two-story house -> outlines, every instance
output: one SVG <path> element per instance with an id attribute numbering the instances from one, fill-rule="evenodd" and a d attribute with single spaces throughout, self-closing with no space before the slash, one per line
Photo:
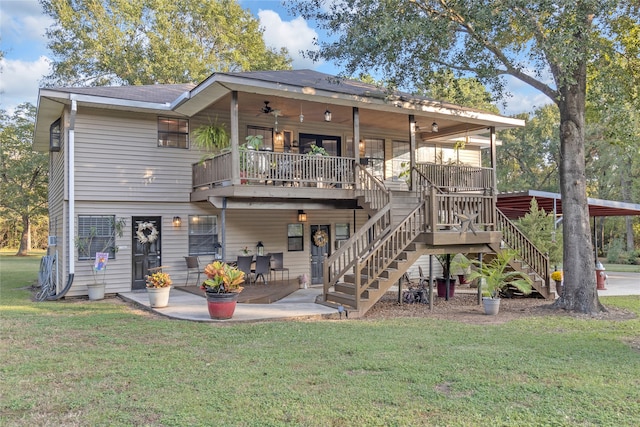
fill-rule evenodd
<path id="1" fill-rule="evenodd" d="M 70 285 L 67 296 L 87 295 L 93 254 L 79 253 L 74 242 L 93 232 L 96 247 L 114 236 L 117 251 L 111 251 L 105 277 L 109 294 L 143 288 L 148 269 L 164 265 L 177 281 L 186 276 L 185 255 L 197 255 L 206 261 L 219 258 L 232 262 L 245 247 L 255 253 L 259 241 L 265 252 L 282 252 L 292 280 L 306 273 L 315 284 L 324 284 L 325 299 L 364 308 L 361 301 L 372 301 L 425 255 L 490 253 L 500 246 L 502 218 L 496 208 L 495 158 L 496 130 L 524 125 L 523 121 L 403 93 L 390 93 L 373 85 L 307 70 L 216 73 L 200 84 L 40 89 L 34 147 L 50 151 L 49 230 L 55 238 L 62 283 Z M 193 130 L 210 123 L 223 124 L 230 134 L 229 148 L 208 156 L 192 145 Z M 255 150 L 245 148 L 246 136 L 259 136 L 262 144 Z M 126 223 L 123 236 L 115 236 L 115 222 Z M 338 283 L 352 286 L 350 297 L 336 287 Z M 322 146 L 327 155 L 311 154 Z M 482 167 L 481 150 L 489 158 Z"/>

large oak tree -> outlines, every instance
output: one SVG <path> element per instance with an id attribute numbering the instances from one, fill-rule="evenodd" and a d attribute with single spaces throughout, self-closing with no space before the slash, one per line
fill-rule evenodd
<path id="1" fill-rule="evenodd" d="M 142 84 L 200 82 L 216 71 L 243 71 L 289 69 L 292 62 L 285 48 L 277 51 L 266 46 L 258 20 L 233 0 L 40 0 L 44 10 L 54 21 L 54 25 L 48 29 L 49 47 L 54 54 L 52 73 L 45 80 L 47 84 L 61 86 L 92 86 L 114 84 Z"/>
<path id="2" fill-rule="evenodd" d="M 640 23 L 640 12 L 635 1 L 627 0 L 506 0 L 482 1 L 459 0 L 294 0 L 292 8 L 320 24 L 334 38 L 320 43 L 312 56 L 337 61 L 345 66 L 347 75 L 359 71 L 384 73 L 386 79 L 401 87 L 412 88 L 411 82 L 423 82 L 435 70 L 448 69 L 473 75 L 498 91 L 504 87 L 503 76 L 508 75 L 520 80 L 548 96 L 558 107 L 560 118 L 560 188 L 563 200 L 565 292 L 555 305 L 569 310 L 587 313 L 605 309 L 598 300 L 594 267 L 595 262 L 591 238 L 586 190 L 584 134 L 587 66 L 603 55 L 616 55 L 616 43 L 609 43 L 617 29 L 615 24 L 623 17 L 632 19 L 628 26 L 635 29 Z"/>

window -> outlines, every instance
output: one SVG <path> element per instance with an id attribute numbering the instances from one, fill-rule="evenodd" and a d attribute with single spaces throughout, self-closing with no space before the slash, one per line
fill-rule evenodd
<path id="1" fill-rule="evenodd" d="M 61 120 L 60 118 L 51 124 L 50 129 L 50 152 L 59 152 L 61 148 Z"/>
<path id="2" fill-rule="evenodd" d="M 274 146 L 273 141 L 273 129 L 264 127 L 248 126 L 247 129 L 247 136 L 256 136 L 260 135 L 263 137 L 262 142 L 262 147 L 261 148 L 273 150 Z"/>
<path id="3" fill-rule="evenodd" d="M 365 166 L 370 173 L 379 178 L 384 179 L 384 139 L 379 139 L 370 138 L 359 141 L 360 164 Z"/>
<path id="4" fill-rule="evenodd" d="M 78 215 L 78 237 L 77 241 L 78 251 L 78 260 L 84 260 L 95 259 L 95 252 L 108 252 L 110 259 L 115 259 L 115 255 L 116 251 L 115 244 L 116 231 L 115 227 L 116 221 L 114 215 L 98 216 L 88 216 Z"/>
<path id="5" fill-rule="evenodd" d="M 335 241 L 336 239 L 335 246 L 337 250 L 340 247 L 342 243 L 350 238 L 350 224 L 346 223 L 342 224 L 335 224 Z"/>
<path id="6" fill-rule="evenodd" d="M 287 229 L 288 237 L 288 251 L 303 251 L 304 247 L 303 224 L 288 224 L 288 231 Z"/>
<path id="7" fill-rule="evenodd" d="M 188 120 L 163 117 L 158 117 L 158 146 L 162 147 L 187 148 L 189 147 L 189 124 Z"/>
<path id="8" fill-rule="evenodd" d="M 409 142 L 405 141 L 401 141 L 393 140 L 392 143 L 392 176 L 396 178 L 401 178 L 408 179 L 408 174 L 410 166 L 410 157 Z"/>
<path id="9" fill-rule="evenodd" d="M 211 215 L 189 215 L 189 256 L 210 255 L 215 255 L 218 242 L 217 216 Z"/>

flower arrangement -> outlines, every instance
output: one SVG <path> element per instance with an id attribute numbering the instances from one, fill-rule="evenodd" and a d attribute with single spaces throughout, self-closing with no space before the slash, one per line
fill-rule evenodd
<path id="1" fill-rule="evenodd" d="M 208 278 L 201 284 L 201 289 L 209 293 L 240 293 L 243 289 L 243 287 L 239 285 L 244 282 L 244 277 L 245 273 L 237 268 L 221 261 L 215 261 L 205 267 L 204 272 Z"/>
<path id="2" fill-rule="evenodd" d="M 168 287 L 172 285 L 172 281 L 168 273 L 158 271 L 146 276 L 146 288 L 163 288 Z"/>
<path id="3" fill-rule="evenodd" d="M 247 247 L 249 246 L 245 246 L 245 247 L 241 249 L 242 254 L 245 255 L 249 255 L 253 252 Z"/>
<path id="4" fill-rule="evenodd" d="M 551 279 L 557 282 L 561 282 L 563 279 L 563 272 L 561 271 L 553 271 L 551 275 Z"/>

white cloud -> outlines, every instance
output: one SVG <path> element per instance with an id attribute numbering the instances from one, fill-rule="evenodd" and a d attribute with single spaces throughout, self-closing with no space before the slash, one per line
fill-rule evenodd
<path id="1" fill-rule="evenodd" d="M 42 78 L 50 72 L 50 61 L 46 56 L 41 56 L 38 60 L 31 62 L 19 60 L 5 59 L 0 60 L 1 77 L 0 80 L 0 95 L 1 99 L 0 104 L 3 109 L 10 111 L 23 102 L 30 102 L 36 106 L 39 85 Z"/>
<path id="2" fill-rule="evenodd" d="M 313 43 L 318 34 L 314 29 L 310 27 L 305 19 L 301 17 L 297 17 L 290 21 L 283 21 L 278 13 L 271 10 L 260 10 L 257 15 L 264 30 L 265 43 L 270 47 L 277 48 L 286 47 L 293 60 L 293 69 L 317 68 L 322 63 L 314 63 L 311 59 L 303 57 L 302 52 L 307 50 L 311 50 L 315 48 Z"/>

